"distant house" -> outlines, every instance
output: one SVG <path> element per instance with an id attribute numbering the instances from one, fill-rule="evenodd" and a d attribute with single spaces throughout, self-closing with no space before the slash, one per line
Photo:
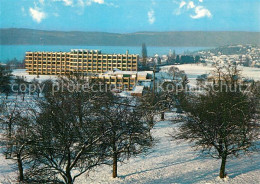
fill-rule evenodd
<path id="1" fill-rule="evenodd" d="M 141 97 L 143 94 L 144 86 L 135 86 L 133 90 L 130 92 L 131 96 L 136 96 Z"/>
<path id="2" fill-rule="evenodd" d="M 96 78 L 102 79 L 113 88 L 123 91 L 130 91 L 134 89 L 134 87 L 141 83 L 146 81 L 149 82 L 151 81 L 152 77 L 152 71 L 139 71 L 141 72 L 133 71 L 123 71 L 116 69 L 112 70 L 114 71 L 109 71 L 102 74 L 99 74 L 93 77 Z"/>

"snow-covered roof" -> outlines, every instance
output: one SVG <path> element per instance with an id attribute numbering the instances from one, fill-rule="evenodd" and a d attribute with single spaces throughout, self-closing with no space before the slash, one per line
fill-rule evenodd
<path id="1" fill-rule="evenodd" d="M 137 75 L 135 74 L 140 75 L 144 75 L 146 76 L 148 74 L 153 74 L 153 71 L 122 71 L 116 68 L 114 69 L 112 70 L 114 71 L 108 71 L 103 74 L 100 75 L 125 75 L 123 74 L 128 75 Z"/>
<path id="2" fill-rule="evenodd" d="M 135 86 L 131 92 L 132 93 L 140 93 L 141 94 L 143 92 L 144 86 Z"/>

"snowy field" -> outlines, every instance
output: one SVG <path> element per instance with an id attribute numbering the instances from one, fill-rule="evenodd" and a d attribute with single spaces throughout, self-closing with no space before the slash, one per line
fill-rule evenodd
<path id="1" fill-rule="evenodd" d="M 229 177 L 224 181 L 218 178 L 220 164 L 220 160 L 216 160 L 211 158 L 205 158 L 200 156 L 198 151 L 193 150 L 188 143 L 182 143 L 178 144 L 170 140 L 169 133 L 173 131 L 173 130 L 176 125 L 171 124 L 170 120 L 174 117 L 174 113 L 166 113 L 166 121 L 159 121 L 157 123 L 152 131 L 153 136 L 157 139 L 157 142 L 148 155 L 141 155 L 130 159 L 123 164 L 119 164 L 118 171 L 118 178 L 114 179 L 112 177 L 112 168 L 109 166 L 101 166 L 90 172 L 79 177 L 76 181 L 77 184 L 89 183 L 96 184 L 171 184 L 175 183 L 186 184 L 192 183 L 213 184 L 221 183 L 230 184 L 260 184 L 260 153 L 253 154 L 248 157 L 244 156 L 240 158 L 228 160 L 226 171 Z M 3 184 L 14 183 L 17 176 L 16 166 L 15 163 L 10 160 L 6 160 L 2 154 L 0 154 L 0 183 Z M 195 80 L 198 75 L 210 72 L 213 68 L 200 65 L 188 65 L 180 65 L 176 66 L 181 70 L 183 70 L 188 74 L 189 80 Z M 260 69 L 250 68 L 243 68 L 243 74 L 260 81 Z M 28 75 L 26 74 L 25 70 L 15 70 L 13 75 L 21 76 L 25 76 L 28 81 L 38 76 Z M 40 76 L 39 80 L 45 80 L 51 78 L 55 78 L 55 76 Z"/>
<path id="2" fill-rule="evenodd" d="M 76 184 L 92 183 L 93 184 L 143 184 L 167 184 L 178 183 L 182 184 L 187 183 L 196 183 L 211 184 L 215 183 L 236 184 L 260 184 L 260 154 L 254 154 L 249 157 L 243 157 L 238 159 L 228 160 L 226 172 L 228 173 L 228 178 L 223 181 L 218 178 L 218 174 L 220 165 L 220 160 L 216 160 L 211 158 L 205 158 L 200 156 L 197 151 L 194 151 L 189 144 L 185 143 L 176 144 L 176 142 L 172 142 L 168 134 L 173 131 L 173 130 L 176 125 L 171 124 L 170 121 L 174 115 L 173 113 L 166 113 L 166 121 L 162 121 L 158 122 L 152 131 L 153 136 L 158 140 L 156 144 L 149 154 L 136 157 L 130 159 L 123 164 L 119 164 L 118 171 L 118 178 L 114 179 L 112 177 L 112 168 L 109 166 L 101 166 L 87 174 L 82 175 L 76 180 Z M 14 163 L 9 160 L 6 160 L 2 154 L 0 157 L 0 183 L 11 183 L 17 177 Z"/>
<path id="3" fill-rule="evenodd" d="M 26 71 L 26 69 L 16 69 L 14 70 L 13 70 L 12 74 L 15 76 L 22 77 L 27 81 L 33 81 L 31 80 L 36 79 L 41 82 L 45 80 L 52 79 L 57 79 L 57 76 L 51 75 L 39 75 L 37 78 L 37 75 L 29 75 Z"/>
<path id="4" fill-rule="evenodd" d="M 204 66 L 201 64 L 185 64 L 183 65 L 172 65 L 161 67 L 163 68 L 167 68 L 173 66 L 174 66 L 180 69 L 178 70 L 184 70 L 187 75 L 191 86 L 195 86 L 196 84 L 196 79 L 199 75 L 206 74 L 210 74 L 215 68 L 208 65 L 209 66 Z M 260 81 L 260 68 L 246 67 L 239 66 L 238 68 L 241 70 L 241 75 L 246 78 L 250 79 L 254 79 L 256 81 Z"/>
<path id="5" fill-rule="evenodd" d="M 198 152 L 193 150 L 188 143 L 177 144 L 170 140 L 169 133 L 172 132 L 175 125 L 171 124 L 170 121 L 162 121 L 157 123 L 155 127 L 152 131 L 153 135 L 158 141 L 158 142 L 148 155 L 144 155 L 133 158 L 126 162 L 126 164 L 119 165 L 118 172 L 119 178 L 113 179 L 112 174 L 111 167 L 107 166 L 102 166 L 87 175 L 78 178 L 77 183 L 110 184 L 133 184 L 137 183 L 150 184 L 195 183 L 204 183 L 202 184 L 210 183 L 243 184 L 260 184 L 260 155 L 255 154 L 250 156 L 237 159 L 229 160 L 227 164 L 227 172 L 229 177 L 224 181 L 218 178 L 220 164 L 220 160 L 215 160 L 211 158 L 204 158 L 200 156 Z M 170 113 L 166 113 L 166 119 L 171 120 L 174 114 Z"/>
<path id="6" fill-rule="evenodd" d="M 214 67 L 208 66 L 204 66 L 201 64 L 185 64 L 183 65 L 172 65 L 161 67 L 163 68 L 167 68 L 173 66 L 174 66 L 180 69 L 178 70 L 183 70 L 188 76 L 190 82 L 193 83 L 199 75 L 205 74 L 209 74 L 210 72 L 214 70 Z M 27 74 L 26 69 L 17 69 L 13 71 L 13 75 L 23 77 L 27 80 L 30 81 L 34 79 L 41 81 L 49 79 L 56 79 L 57 77 L 58 76 L 50 75 L 39 75 L 38 79 L 37 76 L 38 75 L 28 75 L 28 72 Z M 240 71 L 241 69 L 242 76 L 247 78 L 256 80 L 260 81 L 260 68 L 245 67 L 239 66 Z"/>

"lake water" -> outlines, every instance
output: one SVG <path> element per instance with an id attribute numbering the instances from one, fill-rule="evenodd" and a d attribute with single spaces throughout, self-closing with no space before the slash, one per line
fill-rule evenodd
<path id="1" fill-rule="evenodd" d="M 111 53 L 122 54 L 126 53 L 126 49 L 127 51 L 128 49 L 130 54 L 137 54 L 141 55 L 141 45 L 140 47 L 134 46 L 80 46 L 74 45 L 76 46 L 52 45 L 19 45 L 0 45 L 0 62 L 6 62 L 6 60 L 16 58 L 19 60 L 23 60 L 25 55 L 26 50 L 27 51 L 54 51 L 56 52 L 61 51 L 68 52 L 72 49 L 88 49 L 101 50 L 103 54 L 104 53 Z M 156 54 L 161 55 L 168 54 L 170 50 L 175 50 L 176 54 L 183 54 L 183 53 L 188 51 L 190 52 L 200 50 L 209 49 L 209 47 L 147 47 L 147 51 L 149 56 L 152 56 Z"/>

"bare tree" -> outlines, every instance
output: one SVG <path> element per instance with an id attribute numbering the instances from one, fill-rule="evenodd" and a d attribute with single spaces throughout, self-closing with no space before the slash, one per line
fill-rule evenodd
<path id="1" fill-rule="evenodd" d="M 4 106 L 4 110 L 1 117 L 3 130 L 2 134 L 3 138 L 2 137 L 1 143 L 4 148 L 4 153 L 7 159 L 11 159 L 17 161 L 18 172 L 19 174 L 18 181 L 21 182 L 25 181 L 24 170 L 24 164 L 30 161 L 29 148 L 29 144 L 32 140 L 29 132 L 31 128 L 31 118 L 30 120 L 31 115 L 28 110 L 30 106 L 27 102 L 22 102 L 17 99 L 9 102 L 5 102 Z"/>
<path id="2" fill-rule="evenodd" d="M 136 104 L 131 104 L 129 99 L 122 99 L 115 96 L 111 96 L 101 107 L 98 113 L 99 113 L 100 121 L 104 122 L 104 129 L 108 131 L 108 134 L 106 135 L 104 144 L 107 146 L 106 151 L 106 155 L 111 158 L 112 162 L 108 161 L 108 164 L 111 164 L 113 167 L 113 172 L 112 176 L 113 178 L 117 177 L 117 172 L 118 168 L 117 166 L 118 162 L 123 162 L 125 158 L 129 158 L 136 155 L 144 152 L 148 150 L 152 145 L 152 138 L 150 134 L 150 128 L 147 123 L 143 117 L 142 110 L 138 108 Z"/>
<path id="3" fill-rule="evenodd" d="M 140 98 L 139 98 L 138 102 L 140 103 L 139 107 L 139 111 L 142 111 L 143 118 L 145 118 L 145 120 L 148 124 L 150 128 L 151 129 L 152 129 L 155 123 L 154 122 L 154 117 L 158 112 L 158 108 L 157 104 L 159 99 L 159 97 L 157 93 L 151 93 L 151 91 L 147 90 L 149 91 L 146 91 L 145 95 Z"/>
<path id="4" fill-rule="evenodd" d="M 256 110 L 257 105 L 256 95 L 242 92 L 237 86 L 236 90 L 231 88 L 238 80 L 237 70 L 233 70 L 232 68 L 228 68 L 227 73 L 220 69 L 216 71 L 219 86 L 216 83 L 214 89 L 212 88 L 199 95 L 195 94 L 186 97 L 186 99 L 182 101 L 182 106 L 186 113 L 181 120 L 182 122 L 178 131 L 173 133 L 172 136 L 175 140 L 186 140 L 194 143 L 194 146 L 200 149 L 204 154 L 208 154 L 214 158 L 221 159 L 221 165 L 219 174 L 220 178 L 224 178 L 226 174 L 225 170 L 227 159 L 231 157 L 236 157 L 240 155 L 254 150 L 259 134 L 259 117 Z"/>
<path id="5" fill-rule="evenodd" d="M 21 95 L 23 102 L 25 99 L 26 92 L 28 92 L 27 86 L 28 88 L 28 82 L 24 79 L 23 75 L 22 77 L 16 76 L 15 81 L 17 85 L 14 86 L 14 89 L 18 92 L 16 93 L 20 96 Z"/>
<path id="6" fill-rule="evenodd" d="M 0 94 L 3 93 L 7 96 L 6 97 L 7 99 L 10 92 L 11 94 L 11 89 L 10 85 L 11 83 L 11 79 L 12 73 L 11 75 L 11 70 L 9 70 L 3 66 L 1 64 L 0 66 Z"/>
<path id="7" fill-rule="evenodd" d="M 95 102 L 102 99 L 105 95 L 98 92 L 93 92 L 91 86 L 85 87 L 83 90 L 81 85 L 85 85 L 85 80 L 78 78 L 72 78 L 68 79 L 64 78 L 56 81 L 56 84 L 63 88 L 52 93 L 45 91 L 45 99 L 38 101 L 39 109 L 39 114 L 36 120 L 35 128 L 32 134 L 36 143 L 31 145 L 32 155 L 35 158 L 33 164 L 27 174 L 31 178 L 31 182 L 46 182 L 65 183 L 70 184 L 74 183 L 75 179 L 84 173 L 90 170 L 101 163 L 104 155 L 103 140 L 106 133 L 97 118 L 92 112 Z M 68 88 L 74 85 L 74 91 Z M 81 87 L 77 88 L 79 84 Z"/>

